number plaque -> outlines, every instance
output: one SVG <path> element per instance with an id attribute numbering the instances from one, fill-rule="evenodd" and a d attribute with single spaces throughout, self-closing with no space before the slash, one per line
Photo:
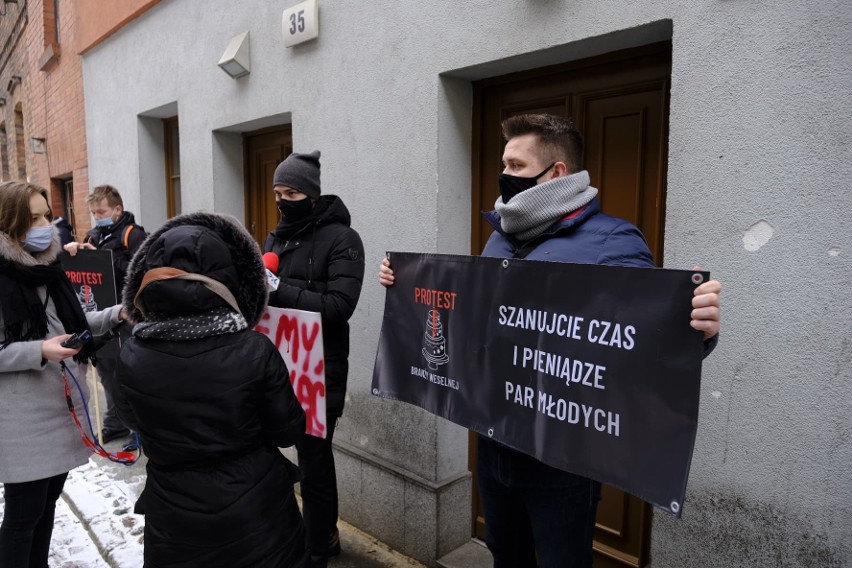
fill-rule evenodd
<path id="1" fill-rule="evenodd" d="M 282 18 L 282 27 L 284 46 L 290 47 L 318 37 L 318 0 L 307 0 L 295 6 L 284 10 Z"/>

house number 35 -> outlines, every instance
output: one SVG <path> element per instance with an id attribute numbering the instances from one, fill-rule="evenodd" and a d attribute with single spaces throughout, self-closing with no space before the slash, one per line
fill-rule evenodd
<path id="1" fill-rule="evenodd" d="M 290 24 L 289 32 L 292 36 L 298 32 L 305 32 L 305 27 L 304 10 L 299 10 L 298 12 L 290 14 L 289 18 Z"/>
<path id="2" fill-rule="evenodd" d="M 283 41 L 285 47 L 291 47 L 318 37 L 318 0 L 306 0 L 296 5 L 283 11 L 281 20 Z"/>

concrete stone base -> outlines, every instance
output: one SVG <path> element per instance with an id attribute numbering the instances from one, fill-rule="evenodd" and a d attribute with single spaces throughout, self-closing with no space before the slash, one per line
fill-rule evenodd
<path id="1" fill-rule="evenodd" d="M 493 559 L 483 542 L 475 540 L 470 540 L 465 544 L 439 559 L 437 563 L 440 568 L 491 568 L 493 564 Z"/>
<path id="2" fill-rule="evenodd" d="M 471 527 L 471 474 L 465 471 L 453 477 L 435 482 L 426 480 L 344 442 L 335 440 L 334 444 L 338 482 L 341 518 L 396 550 L 429 566 L 436 566 L 439 558 L 469 542 Z"/>

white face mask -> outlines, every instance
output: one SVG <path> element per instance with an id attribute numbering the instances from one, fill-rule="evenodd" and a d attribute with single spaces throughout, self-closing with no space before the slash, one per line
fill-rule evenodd
<path id="1" fill-rule="evenodd" d="M 22 243 L 24 250 L 31 252 L 41 252 L 47 250 L 53 241 L 53 237 L 54 229 L 52 225 L 39 227 L 31 227 L 28 231 L 25 238 Z"/>

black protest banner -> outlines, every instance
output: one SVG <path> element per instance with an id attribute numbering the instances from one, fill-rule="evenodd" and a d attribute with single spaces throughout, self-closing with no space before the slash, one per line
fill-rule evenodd
<path id="1" fill-rule="evenodd" d="M 433 254 L 390 253 L 396 283 L 387 289 L 384 317 L 372 383 L 373 395 L 408 402 L 527 454 L 552 466 L 607 483 L 680 516 L 696 434 L 703 336 L 689 325 L 694 286 L 710 277 L 706 272 L 603 266 Z"/>
<path id="2" fill-rule="evenodd" d="M 118 303 L 111 250 L 92 250 L 80 249 L 76 255 L 72 256 L 64 252 L 59 255 L 60 264 L 70 280 L 82 307 L 84 312 L 92 312 L 102 310 Z M 119 348 L 118 341 L 110 341 L 98 351 L 98 355 L 116 356 Z"/>

